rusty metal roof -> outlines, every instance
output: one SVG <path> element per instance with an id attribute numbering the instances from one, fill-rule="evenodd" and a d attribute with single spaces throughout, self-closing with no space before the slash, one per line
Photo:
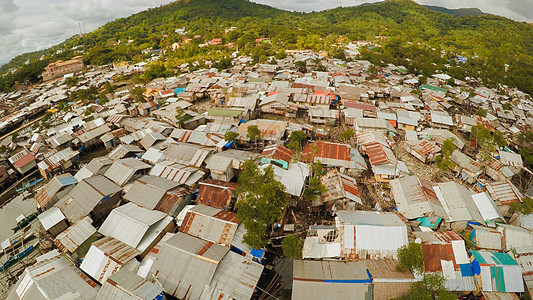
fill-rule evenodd
<path id="1" fill-rule="evenodd" d="M 263 151 L 260 155 L 259 157 L 271 158 L 272 159 L 277 159 L 290 163 L 294 152 L 286 147 L 282 145 L 272 145 L 265 147 Z"/>
<path id="2" fill-rule="evenodd" d="M 367 145 L 366 150 L 366 152 L 369 158 L 370 162 L 373 166 L 383 164 L 390 162 L 394 162 L 395 160 L 394 156 L 391 150 L 378 143 L 376 143 L 371 145 Z"/>
<path id="3" fill-rule="evenodd" d="M 236 183 L 219 181 L 215 180 L 207 180 L 207 181 L 199 183 L 199 191 L 197 199 L 197 203 L 208 205 L 214 207 L 222 208 L 226 206 L 234 195 L 238 185 Z"/>
<path id="4" fill-rule="evenodd" d="M 491 183 L 487 185 L 487 189 L 491 197 L 496 201 L 500 201 L 504 205 L 511 204 L 509 203 L 516 202 L 516 203 L 520 202 L 521 195 L 519 193 L 509 181 L 499 182 Z"/>
<path id="5" fill-rule="evenodd" d="M 414 151 L 421 155 L 431 154 L 439 152 L 442 149 L 434 143 L 430 141 L 426 140 L 418 140 L 420 141 L 416 141 L 410 142 L 408 143 Z"/>
<path id="6" fill-rule="evenodd" d="M 455 261 L 452 245 L 450 242 L 446 244 L 422 244 L 424 255 L 424 269 L 426 273 L 442 272 L 441 260 L 452 261 L 456 271 L 460 270 L 459 265 Z"/>
<path id="7" fill-rule="evenodd" d="M 320 158 L 326 158 L 342 160 L 351 160 L 351 148 L 349 145 L 318 141 L 311 144 L 307 144 L 304 148 L 303 153 L 303 157 L 308 160 L 312 161 L 315 157 Z"/>
<path id="8" fill-rule="evenodd" d="M 187 213 L 179 229 L 179 231 L 222 245 L 229 246 L 238 227 L 238 221 L 235 213 L 212 207 L 201 204 L 199 204 L 190 209 Z"/>

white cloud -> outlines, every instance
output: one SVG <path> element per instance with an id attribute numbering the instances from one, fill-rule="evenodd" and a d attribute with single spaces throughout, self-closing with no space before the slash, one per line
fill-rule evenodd
<path id="1" fill-rule="evenodd" d="M 0 0 L 0 65 L 7 62 L 14 57 L 21 53 L 43 49 L 57 44 L 79 32 L 79 23 L 84 22 L 86 32 L 91 31 L 114 19 L 127 16 L 145 9 L 169 3 L 173 0 Z M 499 14 L 520 21 L 533 21 L 533 0 L 472 0 L 467 2 L 463 0 L 448 0 L 444 5 L 449 8 L 476 7 L 488 13 Z M 306 12 L 323 10 L 340 6 L 353 6 L 369 2 L 377 2 L 373 0 L 251 0 L 279 8 Z M 419 3 L 444 6 L 441 0 L 419 0 Z"/>
<path id="2" fill-rule="evenodd" d="M 89 32 L 94 30 L 106 23 L 120 17 L 125 17 L 151 7 L 155 7 L 172 2 L 172 0 L 0 0 L 0 66 L 16 56 L 22 53 L 44 49 L 59 43 L 80 32 L 78 23 L 83 22 L 86 31 Z"/>

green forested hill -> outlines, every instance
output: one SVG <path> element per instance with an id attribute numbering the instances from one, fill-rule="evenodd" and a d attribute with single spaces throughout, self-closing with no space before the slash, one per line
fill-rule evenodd
<path id="1" fill-rule="evenodd" d="M 477 8 L 468 8 L 450 9 L 443 7 L 437 6 L 423 5 L 428 9 L 453 15 L 458 17 L 467 16 L 481 16 L 487 14 Z"/>
<path id="2" fill-rule="evenodd" d="M 341 34 L 348 40 L 375 39 L 376 35 L 391 37 L 379 43 L 383 46 L 364 53 L 362 57 L 375 63 L 388 62 L 406 65 L 411 71 L 429 75 L 437 69 L 459 78 L 467 76 L 481 78 L 488 84 L 503 83 L 533 94 L 533 26 L 492 15 L 458 17 L 450 14 L 431 10 L 410 0 L 391 0 L 375 4 L 367 4 L 355 7 L 346 7 L 311 13 L 288 12 L 245 0 L 181 0 L 167 5 L 113 21 L 88 34 L 73 37 L 53 48 L 35 53 L 21 55 L 3 67 L 1 72 L 17 66 L 20 70 L 0 79 L 0 89 L 4 91 L 13 88 L 13 82 L 35 81 L 39 72 L 47 62 L 70 57 L 76 55 L 72 48 L 83 49 L 85 62 L 100 65 L 124 60 L 137 61 L 147 58 L 141 51 L 149 47 L 156 49 L 167 49 L 175 42 L 182 40 L 182 36 L 175 33 L 175 29 L 185 27 L 188 32 L 187 36 L 202 35 L 200 38 L 174 52 L 168 50 L 164 66 L 170 72 L 174 72 L 173 67 L 186 60 L 199 59 L 221 59 L 231 51 L 222 46 L 199 48 L 198 44 L 214 38 L 223 38 L 223 43 L 234 43 L 242 53 L 251 55 L 259 60 L 264 60 L 267 56 L 282 55 L 284 49 L 301 49 L 326 50 L 342 58 L 342 53 L 337 49 L 331 47 Z M 457 54 L 470 58 L 466 64 L 457 65 L 454 60 Z M 255 38 L 267 37 L 271 39 L 270 43 L 256 43 Z M 224 29 L 237 26 L 237 30 L 225 34 Z M 45 55 L 46 60 L 35 63 L 41 55 Z M 33 63 L 19 68 L 28 59 Z M 65 50 L 56 55 L 58 49 Z"/>

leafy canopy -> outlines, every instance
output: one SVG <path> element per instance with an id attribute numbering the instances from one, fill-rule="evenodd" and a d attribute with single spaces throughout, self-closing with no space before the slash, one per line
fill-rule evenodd
<path id="1" fill-rule="evenodd" d="M 255 248 L 261 248 L 267 245 L 267 230 L 271 225 L 282 217 L 284 209 L 288 204 L 290 199 L 284 191 L 284 186 L 279 181 L 275 180 L 274 172 L 271 166 L 267 167 L 262 172 L 252 160 L 248 160 L 242 165 L 243 170 L 238 180 L 238 186 L 236 194 L 240 199 L 236 206 L 237 210 L 237 219 L 244 224 L 247 231 L 243 239 L 245 243 Z"/>
<path id="2" fill-rule="evenodd" d="M 416 272 L 421 273 L 424 271 L 424 257 L 422 245 L 418 243 L 410 243 L 405 245 L 398 249 L 397 253 L 398 255 L 399 262 L 397 266 L 398 271 L 408 270 L 412 272 Z"/>
<path id="3" fill-rule="evenodd" d="M 439 273 L 433 273 L 431 274 L 425 274 L 423 280 L 416 282 L 411 285 L 407 294 L 399 299 L 404 300 L 428 300 L 432 299 L 439 300 L 456 300 L 457 296 L 451 292 L 447 291 L 444 285 L 445 280 L 443 276 Z"/>
<path id="4" fill-rule="evenodd" d="M 302 245 L 300 240 L 298 236 L 294 235 L 290 235 L 282 239 L 282 249 L 285 256 L 290 258 L 293 259 L 301 258 L 302 254 Z"/>

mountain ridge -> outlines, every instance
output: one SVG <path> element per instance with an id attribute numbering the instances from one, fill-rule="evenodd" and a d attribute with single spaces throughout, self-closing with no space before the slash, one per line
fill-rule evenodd
<path id="1" fill-rule="evenodd" d="M 390 52 L 387 57 L 401 64 L 406 58 L 401 50 L 406 42 L 415 42 L 421 53 L 429 54 L 427 49 L 441 49 L 453 57 L 455 53 L 474 58 L 468 61 L 468 69 L 474 70 L 496 82 L 519 86 L 524 90 L 533 92 L 533 80 L 528 76 L 533 68 L 533 28 L 528 24 L 489 14 L 458 17 L 445 12 L 432 10 L 409 0 L 393 0 L 351 7 L 341 7 L 318 12 L 305 13 L 286 11 L 245 0 L 181 0 L 109 22 L 91 33 L 73 36 L 62 43 L 49 49 L 19 56 L 1 68 L 4 72 L 10 68 L 31 69 L 22 65 L 27 59 L 38 66 L 26 72 L 30 74 L 11 81 L 38 80 L 38 69 L 47 62 L 59 59 L 66 59 L 79 54 L 72 48 L 83 49 L 84 60 L 90 64 L 102 65 L 124 60 L 138 61 L 143 59 L 142 50 L 151 47 L 155 49 L 169 49 L 173 43 L 181 42 L 183 38 L 175 33 L 175 29 L 185 27 L 190 36 L 202 36 L 174 52 L 169 52 L 164 65 L 168 68 L 185 60 L 221 58 L 228 53 L 226 48 L 218 48 L 219 54 L 211 52 L 212 47 L 200 48 L 199 44 L 219 37 L 226 43 L 234 44 L 242 52 L 256 58 L 272 56 L 285 49 L 337 50 L 329 47 L 342 35 L 347 40 L 372 40 L 377 36 L 391 36 L 391 41 L 386 44 L 399 48 Z M 420 60 L 426 72 L 433 71 L 429 60 L 442 61 L 441 55 L 437 53 Z M 255 39 L 269 37 L 273 43 L 257 45 Z M 0 84 L 0 91 L 13 88 L 9 81 L 5 80 L 5 85 Z M 467 72 L 456 71 L 458 78 L 468 76 Z M 235 31 L 226 33 L 224 28 L 237 27 Z M 44 61 L 37 61 L 42 54 L 46 57 Z M 506 64 L 508 71 L 503 71 Z"/>

